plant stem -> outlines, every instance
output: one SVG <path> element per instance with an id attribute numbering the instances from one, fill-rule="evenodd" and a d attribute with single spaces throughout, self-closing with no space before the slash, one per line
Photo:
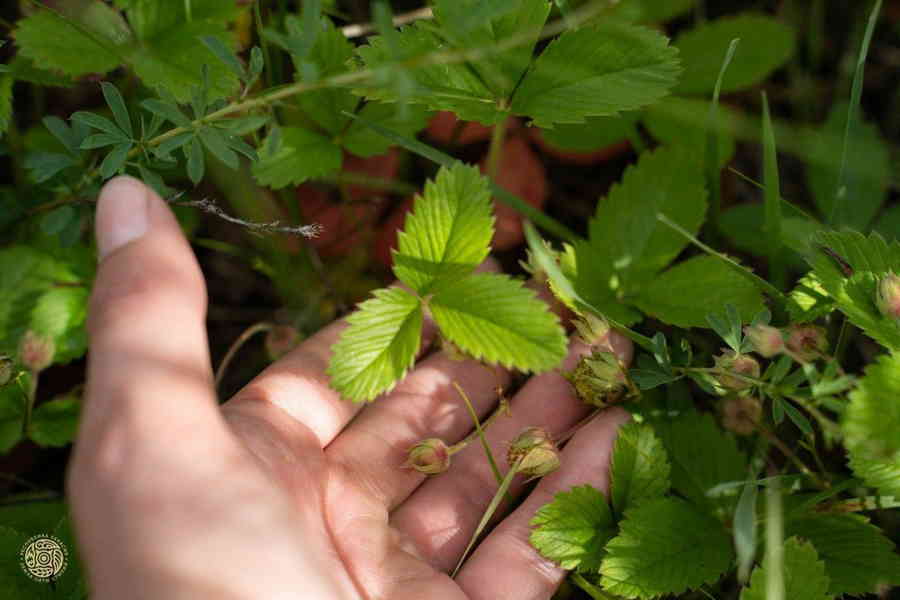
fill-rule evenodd
<path id="1" fill-rule="evenodd" d="M 217 390 L 226 371 L 239 349 L 252 337 L 258 333 L 268 332 L 272 330 L 274 324 L 269 322 L 255 323 L 242 332 L 239 336 L 230 346 L 216 371 L 214 381 L 214 385 Z"/>
<path id="2" fill-rule="evenodd" d="M 475 431 L 460 442 L 449 447 L 448 452 L 451 456 L 466 447 L 471 440 L 476 436 L 480 439 L 493 473 L 498 484 L 502 484 L 503 478 L 486 438 L 484 431 L 502 411 L 502 407 L 490 415 L 483 427 L 480 422 L 477 413 L 468 396 L 459 384 L 454 380 L 452 384 L 464 402 L 473 420 Z"/>
<path id="3" fill-rule="evenodd" d="M 783 456 L 789 460 L 805 475 L 814 481 L 818 487 L 825 489 L 829 487 L 829 484 L 811 469 L 782 441 L 770 430 L 760 424 L 760 429 L 765 437 L 774 445 L 779 449 Z"/>
<path id="4" fill-rule="evenodd" d="M 34 370 L 29 372 L 30 375 L 28 388 L 25 391 L 26 396 L 25 415 L 24 415 L 22 431 L 23 436 L 28 436 L 29 434 L 38 385 L 39 375 L 39 371 Z"/>
<path id="5" fill-rule="evenodd" d="M 508 115 L 505 111 L 501 120 L 493 127 L 487 159 L 487 174 L 489 178 L 496 181 L 503 149 L 503 143 L 507 129 Z M 505 110 L 505 105 L 500 108 Z"/>

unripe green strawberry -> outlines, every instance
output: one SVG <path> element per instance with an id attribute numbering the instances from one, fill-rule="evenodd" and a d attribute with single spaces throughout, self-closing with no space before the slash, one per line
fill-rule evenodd
<path id="1" fill-rule="evenodd" d="M 755 432 L 762 415 L 762 403 L 758 398 L 751 396 L 735 396 L 724 401 L 722 408 L 722 424 L 725 429 L 740 435 L 749 435 Z"/>
<path id="2" fill-rule="evenodd" d="M 582 357 L 577 364 L 574 370 L 565 376 L 573 386 L 579 399 L 588 404 L 603 408 L 620 400 L 626 389 L 627 380 L 624 367 L 614 353 L 605 351 L 596 351 L 590 355 Z"/>
<path id="3" fill-rule="evenodd" d="M 528 427 L 521 432 L 512 442 L 507 453 L 507 461 L 510 467 L 518 466 L 518 473 L 531 478 L 538 478 L 550 473 L 560 466 L 559 450 L 547 432 L 539 427 Z"/>
<path id="4" fill-rule="evenodd" d="M 811 362 L 821 357 L 824 352 L 828 349 L 828 343 L 825 330 L 821 327 L 813 325 L 793 325 L 788 328 L 787 333 L 788 336 L 786 344 L 788 351 L 798 360 L 804 362 Z"/>
<path id="5" fill-rule="evenodd" d="M 766 325 L 757 325 L 753 326 L 749 326 L 744 329 L 745 334 L 749 339 L 753 347 L 754 351 L 765 358 L 771 358 L 783 352 L 785 348 L 782 332 L 777 328 Z"/>
<path id="6" fill-rule="evenodd" d="M 27 369 L 33 372 L 38 372 L 44 370 L 52 363 L 55 352 L 55 345 L 52 339 L 48 337 L 39 335 L 31 330 L 27 330 L 21 339 L 19 349 L 19 358 L 22 365 Z"/>
<path id="7" fill-rule="evenodd" d="M 759 378 L 761 370 L 758 362 L 750 356 L 742 354 L 738 354 L 731 350 L 725 350 L 722 355 L 714 357 L 716 367 L 719 371 L 716 377 L 717 381 L 724 387 L 731 390 L 743 390 L 751 387 L 753 383 L 734 375 L 755 378 Z"/>
<path id="8" fill-rule="evenodd" d="M 900 319 L 900 278 L 892 272 L 890 272 L 879 280 L 876 296 L 876 304 L 881 313 L 886 316 L 895 319 Z"/>
<path id="9" fill-rule="evenodd" d="M 451 455 L 448 447 L 441 439 L 435 438 L 430 438 L 421 441 L 411 448 L 408 453 L 408 457 L 404 466 L 428 475 L 439 474 L 449 469 L 451 462 Z"/>

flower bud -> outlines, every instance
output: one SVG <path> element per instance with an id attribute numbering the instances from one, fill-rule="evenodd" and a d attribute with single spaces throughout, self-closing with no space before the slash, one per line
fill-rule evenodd
<path id="1" fill-rule="evenodd" d="M 825 330 L 821 327 L 813 325 L 793 325 L 789 327 L 787 332 L 788 336 L 786 344 L 788 351 L 798 360 L 804 362 L 810 362 L 815 360 L 820 357 L 828 348 L 828 343 Z"/>
<path id="2" fill-rule="evenodd" d="M 727 350 L 721 355 L 714 357 L 716 368 L 720 371 L 716 378 L 723 387 L 733 390 L 743 390 L 753 386 L 752 382 L 733 375 L 755 378 L 759 378 L 761 372 L 760 365 L 755 359 L 748 355 L 738 354 L 731 350 Z"/>
<path id="3" fill-rule="evenodd" d="M 298 345 L 302 338 L 296 328 L 288 325 L 275 325 L 267 334 L 265 340 L 265 347 L 270 360 L 274 361 L 283 357 Z"/>
<path id="4" fill-rule="evenodd" d="M 596 351 L 592 354 L 581 358 L 573 371 L 565 376 L 574 387 L 577 397 L 587 404 L 602 407 L 607 406 L 619 400 L 625 392 L 627 379 L 624 367 L 614 353 L 603 351 Z"/>
<path id="5" fill-rule="evenodd" d="M 408 457 L 404 465 L 406 467 L 428 475 L 439 474 L 449 469 L 451 461 L 451 455 L 448 447 L 441 439 L 435 438 L 430 438 L 421 441 L 411 448 L 408 453 Z"/>
<path id="6" fill-rule="evenodd" d="M 784 340 L 781 331 L 777 328 L 766 325 L 745 326 L 744 330 L 745 334 L 749 339 L 754 349 L 754 351 L 765 358 L 771 358 L 779 354 L 784 351 Z"/>
<path id="7" fill-rule="evenodd" d="M 11 379 L 14 373 L 14 364 L 11 358 L 7 356 L 0 356 L 0 386 L 6 385 Z"/>
<path id="8" fill-rule="evenodd" d="M 883 315 L 896 319 L 900 319 L 900 277 L 890 271 L 888 274 L 881 278 L 877 287 L 876 300 L 877 307 Z"/>
<path id="9" fill-rule="evenodd" d="M 606 319 L 594 315 L 590 313 L 586 313 L 573 321 L 575 327 L 579 334 L 579 337 L 588 345 L 595 345 L 602 340 L 606 339 L 610 332 L 610 326 Z"/>
<path id="10" fill-rule="evenodd" d="M 518 464 L 518 473 L 531 478 L 538 478 L 550 473 L 560 466 L 559 451 L 549 435 L 545 430 L 537 427 L 527 427 L 511 443 L 507 453 L 507 462 L 511 468 Z"/>
<path id="11" fill-rule="evenodd" d="M 19 358 L 22 365 L 27 369 L 33 372 L 39 372 L 51 365 L 55 352 L 55 346 L 52 339 L 48 337 L 39 335 L 31 330 L 27 330 L 21 339 L 19 350 Z"/>
<path id="12" fill-rule="evenodd" d="M 735 396 L 724 401 L 722 408 L 722 424 L 725 429 L 740 435 L 749 435 L 755 432 L 762 415 L 762 404 L 758 398 L 750 396 Z"/>

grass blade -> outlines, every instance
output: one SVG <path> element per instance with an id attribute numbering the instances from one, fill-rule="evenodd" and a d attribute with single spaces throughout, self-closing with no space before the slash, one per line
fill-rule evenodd
<path id="1" fill-rule="evenodd" d="M 850 99 L 842 149 L 839 173 L 835 195 L 835 199 L 828 220 L 829 224 L 833 223 L 834 217 L 837 212 L 836 207 L 847 199 L 848 194 L 846 176 L 847 157 L 849 152 L 850 141 L 857 133 L 857 124 L 860 119 L 860 107 L 866 59 L 882 5 L 882 0 L 876 0 L 870 15 L 855 69 L 851 90 L 851 95 Z"/>
<path id="2" fill-rule="evenodd" d="M 764 183 L 765 211 L 764 231 L 766 232 L 769 264 L 769 277 L 777 288 L 782 288 L 786 285 L 787 273 L 786 258 L 782 250 L 782 219 L 780 185 L 780 179 L 777 158 L 777 148 L 768 99 L 766 93 L 762 91 L 763 112 Z"/>
<path id="3" fill-rule="evenodd" d="M 580 236 L 562 224 L 536 209 L 517 196 L 513 194 L 491 181 L 491 186 L 493 195 L 547 231 L 567 241 L 574 242 L 580 240 Z M 343 114 L 362 123 L 379 134 L 413 153 L 446 167 L 452 166 L 459 161 L 451 156 L 416 139 L 399 134 L 376 123 L 367 120 L 357 115 L 344 111 Z"/>
<path id="4" fill-rule="evenodd" d="M 719 99 L 724 76 L 733 58 L 740 40 L 732 39 L 717 78 L 707 120 L 707 136 L 705 154 L 705 174 L 710 196 L 710 225 L 714 233 L 718 235 L 721 210 L 721 179 L 718 154 L 719 142 Z"/>

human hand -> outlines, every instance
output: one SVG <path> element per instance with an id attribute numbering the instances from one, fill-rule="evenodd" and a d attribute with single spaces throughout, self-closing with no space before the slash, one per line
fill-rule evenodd
<path id="1" fill-rule="evenodd" d="M 482 417 L 497 407 L 496 387 L 509 383 L 509 372 L 487 369 L 474 361 L 455 361 L 441 351 L 422 354 L 414 371 L 389 395 L 366 407 L 345 402 L 328 386 L 324 368 L 344 323 L 329 326 L 265 371 L 222 407 L 217 406 L 205 332 L 206 291 L 200 269 L 170 210 L 158 196 L 133 178 L 116 178 L 103 189 L 97 208 L 97 238 L 101 259 L 90 310 L 91 347 L 84 414 L 67 480 L 80 550 L 87 566 L 94 599 L 275 599 L 284 598 L 361 599 L 548 599 L 566 573 L 538 555 L 528 542 L 530 519 L 555 493 L 586 482 L 606 491 L 609 458 L 617 427 L 628 419 L 623 409 L 609 409 L 579 430 L 562 452 L 562 468 L 547 476 L 479 545 L 454 580 L 447 575 L 460 558 L 497 487 L 481 446 L 474 443 L 454 456 L 451 470 L 433 479 L 401 466 L 411 445 L 435 436 L 455 444 L 472 429 L 472 421 L 451 383 L 459 382 Z M 494 453 L 503 457 L 506 444 L 526 426 L 539 425 L 555 436 L 568 431 L 589 412 L 557 372 L 532 377 L 511 401 L 511 416 L 498 419 L 486 433 Z M 613 332 L 604 341 L 626 361 L 631 360 L 631 343 Z M 571 368 L 588 347 L 574 340 L 564 368 Z M 510 493 L 520 495 L 524 486 L 518 477 Z M 426 333 L 422 346 L 427 348 L 433 336 Z"/>

